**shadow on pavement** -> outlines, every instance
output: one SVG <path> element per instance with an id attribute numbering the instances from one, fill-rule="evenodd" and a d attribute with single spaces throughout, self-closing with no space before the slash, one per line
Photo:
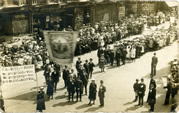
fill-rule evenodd
<path id="1" fill-rule="evenodd" d="M 135 102 L 128 102 L 122 105 L 129 105 Z"/>
<path id="2" fill-rule="evenodd" d="M 61 95 L 54 98 L 57 99 L 61 99 L 69 97 L 66 95 Z"/>
<path id="3" fill-rule="evenodd" d="M 101 71 L 97 71 L 93 72 L 93 76 L 95 74 L 101 73 Z"/>
<path id="4" fill-rule="evenodd" d="M 47 87 L 47 85 L 44 85 L 40 86 L 36 87 L 38 86 L 34 87 L 32 87 L 31 90 L 40 89 L 40 87 L 45 87 L 43 88 Z"/>
<path id="5" fill-rule="evenodd" d="M 82 109 L 88 107 L 90 107 L 90 105 L 86 104 L 82 104 L 84 105 L 81 105 L 75 108 L 78 109 Z"/>
<path id="6" fill-rule="evenodd" d="M 65 89 L 67 88 L 63 87 L 58 89 L 55 91 L 60 91 Z"/>
<path id="7" fill-rule="evenodd" d="M 83 112 L 94 112 L 99 109 L 101 108 L 99 107 L 92 107 L 90 108 Z"/>
<path id="8" fill-rule="evenodd" d="M 32 91 L 34 92 L 31 92 L 20 95 L 13 97 L 7 99 L 18 100 L 25 100 L 32 101 L 36 101 L 37 95 L 37 91 Z"/>
<path id="9" fill-rule="evenodd" d="M 51 107 L 63 106 L 76 104 L 78 102 L 70 102 L 66 101 L 68 102 L 63 102 L 56 104 L 55 104 Z"/>
<path id="10" fill-rule="evenodd" d="M 168 66 L 161 69 L 162 70 L 157 70 L 155 77 L 154 75 L 153 78 L 156 79 L 160 79 L 162 77 L 168 76 L 170 74 L 170 70 L 169 65 Z M 149 74 L 146 75 L 142 78 L 151 78 L 150 72 Z"/>
<path id="11" fill-rule="evenodd" d="M 133 111 L 141 107 L 139 106 L 133 105 L 135 106 L 132 106 L 128 108 L 125 110 L 126 112 L 131 111 Z"/>

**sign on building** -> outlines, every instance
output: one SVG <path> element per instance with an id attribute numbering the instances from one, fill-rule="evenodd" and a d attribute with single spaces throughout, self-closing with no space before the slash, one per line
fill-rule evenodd
<path id="1" fill-rule="evenodd" d="M 125 6 L 121 6 L 120 8 L 119 6 L 119 10 L 118 19 L 119 19 L 125 16 Z"/>

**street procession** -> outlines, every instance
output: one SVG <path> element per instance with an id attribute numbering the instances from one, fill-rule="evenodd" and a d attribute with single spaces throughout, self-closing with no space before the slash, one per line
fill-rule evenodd
<path id="1" fill-rule="evenodd" d="M 0 3 L 0 112 L 174 112 L 179 113 L 179 53 L 178 49 L 179 45 L 178 18 L 178 10 L 179 4 L 176 0 L 171 1 L 159 0 L 161 1 L 121 0 L 2 0 Z"/>

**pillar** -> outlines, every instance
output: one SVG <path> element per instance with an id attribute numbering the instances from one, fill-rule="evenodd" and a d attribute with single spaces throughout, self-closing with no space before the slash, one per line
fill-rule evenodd
<path id="1" fill-rule="evenodd" d="M 7 0 L 3 0 L 3 6 L 7 7 L 6 6 L 8 5 Z"/>

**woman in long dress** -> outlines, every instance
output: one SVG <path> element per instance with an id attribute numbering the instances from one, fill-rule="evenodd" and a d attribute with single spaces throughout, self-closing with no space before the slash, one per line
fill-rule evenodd
<path id="1" fill-rule="evenodd" d="M 104 54 L 102 54 L 100 58 L 99 64 L 99 68 L 101 68 L 101 72 L 104 72 L 105 65 L 105 61 Z"/>
<path id="2" fill-rule="evenodd" d="M 133 43 L 131 50 L 131 56 L 132 62 L 135 60 L 136 56 L 136 47 Z"/>
<path id="3" fill-rule="evenodd" d="M 89 93 L 89 97 L 88 97 L 90 101 L 89 104 L 90 106 L 91 104 L 92 100 L 94 105 L 95 103 L 96 98 L 97 86 L 94 79 L 93 78 L 91 84 L 90 82 Z"/>

